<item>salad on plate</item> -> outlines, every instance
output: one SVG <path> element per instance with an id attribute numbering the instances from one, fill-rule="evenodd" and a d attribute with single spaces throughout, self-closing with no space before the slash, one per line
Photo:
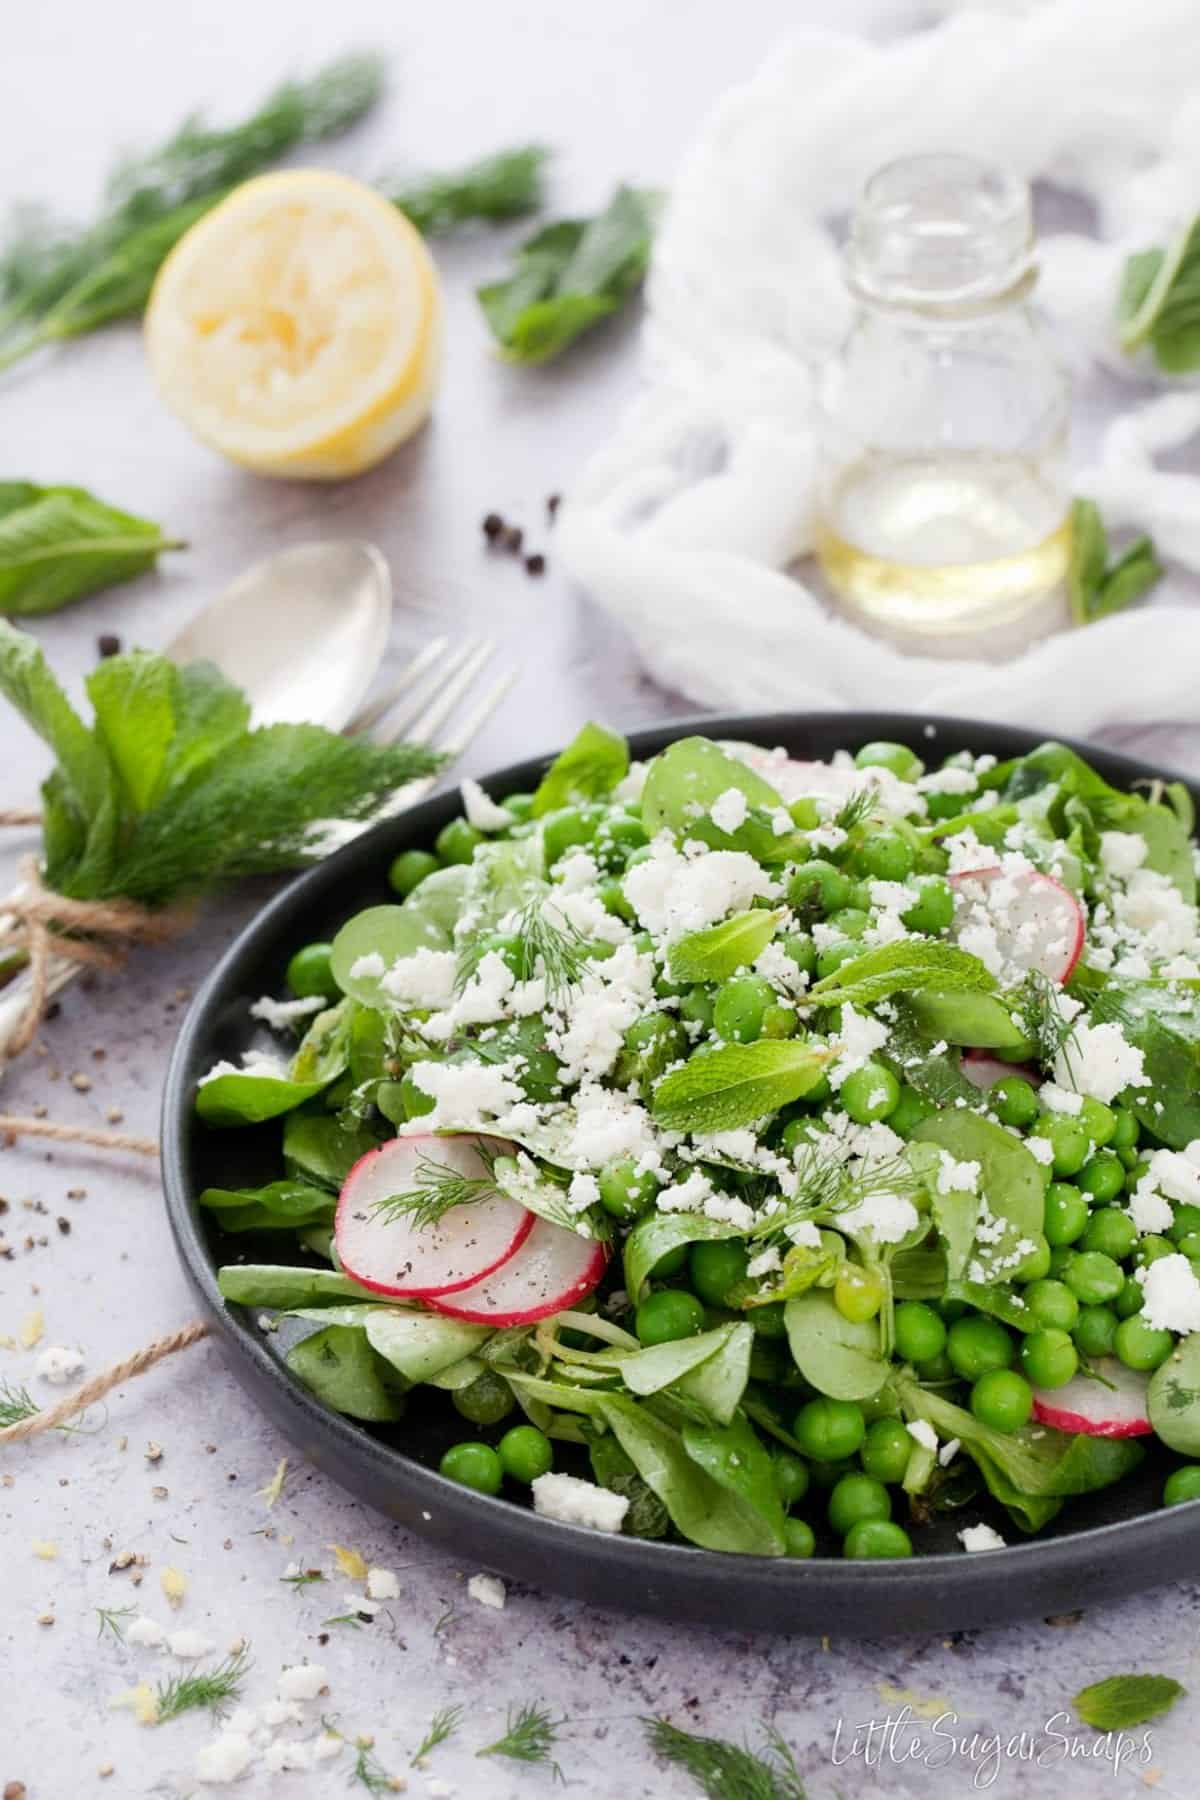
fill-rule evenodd
<path id="1" fill-rule="evenodd" d="M 953 1512 L 965 1550 L 998 1549 L 1007 1539 L 980 1515 L 1034 1534 L 1079 1496 L 1123 1480 L 1155 1437 L 1176 1457 L 1164 1503 L 1200 1497 L 1200 929 L 1191 799 L 1178 782 L 1123 792 L 1055 742 L 1008 761 L 963 752 L 930 769 L 903 743 L 871 743 L 816 763 L 767 748 L 687 736 L 641 766 L 618 735 L 589 723 L 531 792 L 494 796 L 465 781 L 463 815 L 390 865 L 395 901 L 348 916 L 331 943 L 296 946 L 286 993 L 250 1006 L 263 1031 L 238 1064 L 220 1063 L 200 1079 L 194 1104 L 207 1125 L 278 1133 L 276 1179 L 198 1196 L 222 1235 L 221 1293 L 279 1336 L 291 1373 L 327 1405 L 403 1441 L 406 1407 L 441 1417 L 445 1477 L 575 1525 L 759 1556 L 909 1557 L 931 1519 Z"/>

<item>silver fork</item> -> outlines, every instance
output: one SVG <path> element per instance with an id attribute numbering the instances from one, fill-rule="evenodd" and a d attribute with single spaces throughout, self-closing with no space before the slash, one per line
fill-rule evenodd
<path id="1" fill-rule="evenodd" d="M 455 723 L 453 718 L 496 651 L 492 640 L 471 637 L 456 644 L 441 635 L 423 647 L 379 697 L 359 710 L 344 729 L 347 736 L 369 733 L 381 745 L 401 739 L 439 751 L 445 759 L 438 772 L 403 783 L 371 820 L 340 823 L 330 835 L 329 851 L 356 836 L 378 820 L 398 813 L 427 793 L 450 767 L 461 757 L 516 681 L 515 671 L 505 670 Z M 22 972 L 0 992 L 0 1070 L 14 1034 L 27 1009 L 30 990 L 29 976 Z M 55 996 L 82 972 L 79 964 L 60 958 L 50 959 L 46 992 Z M 377 730 L 407 695 L 410 703 L 382 730 Z M 23 896 L 20 886 L 12 894 L 14 900 Z"/>

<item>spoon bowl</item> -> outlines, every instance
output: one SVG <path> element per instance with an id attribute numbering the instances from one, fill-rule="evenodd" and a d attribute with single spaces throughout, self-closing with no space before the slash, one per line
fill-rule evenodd
<path id="1" fill-rule="evenodd" d="M 387 645 L 392 613 L 392 584 L 385 558 L 375 546 L 360 540 L 318 540 L 293 546 L 254 563 L 186 626 L 165 648 L 173 662 L 209 659 L 248 695 L 254 725 L 308 721 L 338 732 L 348 723 L 373 680 Z"/>

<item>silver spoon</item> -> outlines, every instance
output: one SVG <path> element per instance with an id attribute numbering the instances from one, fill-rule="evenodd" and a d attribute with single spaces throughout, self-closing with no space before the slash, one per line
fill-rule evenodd
<path id="1" fill-rule="evenodd" d="M 388 642 L 392 612 L 392 586 L 388 565 L 377 547 L 360 540 L 318 540 L 289 547 L 252 565 L 165 645 L 165 654 L 178 663 L 199 659 L 211 660 L 250 698 L 254 725 L 305 720 L 338 731 L 349 722 L 375 676 Z"/>

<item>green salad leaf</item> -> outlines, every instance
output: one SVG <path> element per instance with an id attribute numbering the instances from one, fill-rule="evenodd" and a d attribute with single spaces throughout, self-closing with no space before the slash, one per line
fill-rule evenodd
<path id="1" fill-rule="evenodd" d="M 648 266 L 659 203 L 656 193 L 619 186 L 605 211 L 590 220 L 563 220 L 543 227 L 518 248 L 514 271 L 508 278 L 481 286 L 476 292 L 488 325 L 507 361 L 539 364 L 559 354 L 588 329 L 618 311 L 640 286 Z"/>
<path id="2" fill-rule="evenodd" d="M 1200 983 L 1185 980 L 1169 981 L 1123 977 L 1079 965 L 1071 978 L 1070 991 L 1084 1001 L 1093 1020 L 1119 1024 L 1127 1041 L 1142 1052 L 1146 1084 L 1129 1092 L 1129 1104 L 1145 1129 L 1169 1148 L 1182 1150 L 1200 1134 Z"/>
<path id="3" fill-rule="evenodd" d="M 322 1111 L 291 1112 L 285 1119 L 282 1146 L 285 1169 L 293 1179 L 328 1189 L 337 1195 L 354 1164 L 379 1144 L 380 1138 L 365 1125 L 347 1125 L 336 1115 Z"/>
<path id="4" fill-rule="evenodd" d="M 544 146 L 528 145 L 486 156 L 458 170 L 403 181 L 387 180 L 376 183 L 424 236 L 441 236 L 471 221 L 505 222 L 537 211 L 542 204 L 544 170 L 551 153 Z"/>
<path id="5" fill-rule="evenodd" d="M 1072 1698 L 1071 1705 L 1083 1721 L 1101 1732 L 1123 1731 L 1166 1713 L 1187 1690 L 1176 1680 L 1162 1675 L 1135 1673 L 1111 1676 L 1084 1688 Z"/>
<path id="6" fill-rule="evenodd" d="M 652 838 L 665 829 L 678 839 L 695 839 L 715 849 L 740 850 L 767 865 L 783 864 L 795 854 L 801 840 L 799 832 L 776 830 L 778 824 L 790 822 L 778 792 L 755 769 L 707 738 L 691 737 L 674 741 L 650 764 L 642 794 L 642 815 L 648 835 Z M 732 789 L 744 796 L 749 806 L 745 820 L 732 831 L 723 830 L 711 818 L 711 807 Z"/>
<path id="7" fill-rule="evenodd" d="M 693 1242 L 721 1240 L 741 1235 L 735 1226 L 700 1214 L 660 1212 L 651 1210 L 639 1221 L 626 1238 L 623 1252 L 625 1287 L 631 1298 L 636 1304 L 657 1265 L 672 1252 Z"/>
<path id="8" fill-rule="evenodd" d="M 643 1397 L 668 1389 L 702 1407 L 709 1416 L 720 1424 L 730 1423 L 745 1391 L 754 1336 L 753 1328 L 747 1323 L 732 1323 L 690 1338 L 650 1346 L 623 1356 L 618 1365 L 622 1381 L 632 1394 Z"/>
<path id="9" fill-rule="evenodd" d="M 1189 221 L 1166 247 L 1149 248 L 1131 255 L 1125 264 L 1117 304 L 1118 336 L 1123 349 L 1129 354 L 1148 343 L 1158 366 L 1170 375 L 1188 373 L 1200 367 L 1200 217 Z"/>
<path id="10" fill-rule="evenodd" d="M 1072 540 L 1067 585 L 1073 621 L 1079 626 L 1114 614 L 1145 594 L 1164 574 L 1151 539 L 1144 535 L 1133 540 L 1114 562 L 1109 563 L 1107 535 L 1098 509 L 1093 501 L 1078 497 L 1073 503 L 1071 513 Z"/>
<path id="11" fill-rule="evenodd" d="M 978 1192 L 967 1194 L 963 1207 L 964 1215 L 974 1209 L 976 1220 L 981 1216 L 980 1197 L 990 1217 L 986 1236 L 981 1235 L 974 1246 L 974 1258 L 983 1266 L 987 1280 L 1004 1279 L 1022 1259 L 1021 1244 L 1036 1243 L 1043 1230 L 1045 1181 L 1042 1167 L 1018 1137 L 976 1113 L 959 1110 L 935 1114 L 919 1123 L 911 1136 L 914 1144 L 933 1145 L 959 1163 L 978 1166 Z M 951 1242 L 960 1247 L 965 1235 L 965 1218 L 947 1237 L 948 1251 Z M 931 1184 L 935 1205 L 948 1203 L 951 1196 L 941 1193 L 936 1180 Z"/>
<path id="12" fill-rule="evenodd" d="M 301 1082 L 268 1074 L 234 1071 L 213 1076 L 202 1081 L 196 1090 L 196 1112 L 206 1123 L 226 1127 L 260 1124 L 295 1109 L 319 1093 L 326 1084 L 323 1080 Z"/>
<path id="13" fill-rule="evenodd" d="M 841 1315 L 829 1290 L 814 1287 L 786 1302 L 784 1314 L 790 1351 L 801 1374 L 821 1393 L 838 1400 L 863 1400 L 876 1396 L 888 1376 L 888 1366 L 882 1358 L 878 1321 L 852 1321 Z"/>
<path id="14" fill-rule="evenodd" d="M 298 1229 L 314 1225 L 332 1223 L 337 1200 L 329 1191 L 301 1182 L 283 1179 L 255 1188 L 236 1189 L 206 1188 L 199 1195 L 197 1204 L 217 1215 L 217 1222 L 222 1230 L 233 1233 L 244 1231 Z"/>
<path id="15" fill-rule="evenodd" d="M 1181 1340 L 1163 1363 L 1155 1370 L 1150 1379 L 1147 1399 L 1149 1420 L 1157 1436 L 1171 1449 L 1182 1455 L 1194 1458 L 1200 1455 L 1200 1334 L 1193 1333 Z"/>
<path id="16" fill-rule="evenodd" d="M 286 1367 L 323 1403 L 346 1415 L 369 1422 L 392 1422 L 403 1415 L 403 1399 L 387 1362 L 373 1350 L 364 1332 L 354 1327 L 333 1324 L 304 1338 L 286 1353 Z"/>
<path id="17" fill-rule="evenodd" d="M 754 961 L 766 947 L 786 914 L 786 910 L 753 909 L 734 916 L 717 925 L 686 934 L 671 945 L 667 956 L 671 980 L 678 982 L 720 981 Z"/>
<path id="18" fill-rule="evenodd" d="M 160 553 L 185 547 L 180 539 L 168 536 L 157 524 L 109 505 L 79 487 L 41 487 L 25 481 L 0 482 L 0 612 L 16 616 L 48 613 L 103 588 L 127 581 L 153 568 Z"/>
<path id="19" fill-rule="evenodd" d="M 218 1286 L 223 1297 L 232 1303 L 282 1310 L 333 1304 L 351 1300 L 378 1304 L 378 1295 L 337 1270 L 294 1266 L 238 1263 L 225 1266 L 218 1271 Z"/>
<path id="20" fill-rule="evenodd" d="M 834 1052 L 826 1047 L 785 1040 L 763 1040 L 742 1044 L 729 1044 L 708 1052 L 694 1054 L 684 1066 L 664 1076 L 654 1088 L 651 1110 L 656 1121 L 667 1129 L 683 1131 L 723 1131 L 749 1124 L 796 1100 L 817 1085 Z"/>
<path id="21" fill-rule="evenodd" d="M 574 803 L 605 798 L 620 784 L 629 769 L 629 754 L 626 740 L 598 724 L 589 721 L 551 764 L 534 793 L 532 811 L 535 817 Z"/>

